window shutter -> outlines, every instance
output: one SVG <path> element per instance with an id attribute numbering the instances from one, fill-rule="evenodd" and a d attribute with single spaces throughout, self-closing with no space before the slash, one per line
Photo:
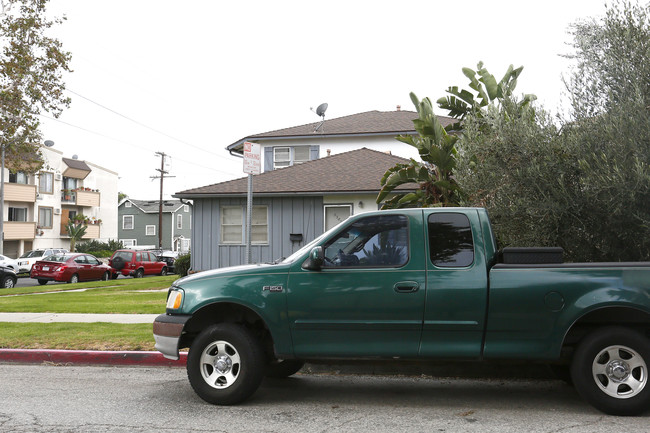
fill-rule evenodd
<path id="1" fill-rule="evenodd" d="M 273 169 L 273 148 L 271 147 L 265 147 L 264 150 L 264 171 L 272 171 Z"/>
<path id="2" fill-rule="evenodd" d="M 317 145 L 312 145 L 314 146 L 310 146 L 310 160 L 314 160 L 319 159 L 319 146 Z"/>

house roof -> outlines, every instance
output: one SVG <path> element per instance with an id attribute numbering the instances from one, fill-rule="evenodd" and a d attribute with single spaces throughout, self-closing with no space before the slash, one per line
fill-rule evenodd
<path id="1" fill-rule="evenodd" d="M 254 176 L 253 187 L 253 193 L 257 195 L 319 195 L 325 193 L 378 193 L 381 188 L 380 181 L 387 170 L 399 163 L 406 163 L 410 160 L 386 153 L 365 148 L 333 155 L 284 168 L 265 172 L 259 175 Z M 172 196 L 183 198 L 198 198 L 228 196 L 246 196 L 248 187 L 247 177 L 178 192 Z M 400 186 L 398 190 L 407 190 L 417 188 L 415 184 Z"/>
<path id="2" fill-rule="evenodd" d="M 67 168 L 63 171 L 63 176 L 80 179 L 85 179 L 92 170 L 90 168 L 85 161 L 67 158 L 62 158 L 62 161 L 66 164 Z"/>
<path id="3" fill-rule="evenodd" d="M 136 200 L 128 198 L 119 205 L 121 206 L 124 202 L 128 201 L 145 213 L 159 213 L 159 200 Z M 172 212 L 177 211 L 180 207 L 186 205 L 179 200 L 163 200 L 163 213 Z"/>
<path id="4" fill-rule="evenodd" d="M 416 134 L 412 121 L 418 117 L 417 112 L 400 110 L 387 112 L 375 111 L 370 111 L 332 119 L 325 120 L 321 125 L 320 121 L 298 126 L 291 127 L 249 136 L 241 139 L 226 147 L 226 150 L 241 153 L 244 141 L 255 141 L 281 139 L 337 137 L 355 135 L 389 135 L 396 136 L 402 134 Z M 437 116 L 444 127 L 458 120 L 449 117 Z"/>

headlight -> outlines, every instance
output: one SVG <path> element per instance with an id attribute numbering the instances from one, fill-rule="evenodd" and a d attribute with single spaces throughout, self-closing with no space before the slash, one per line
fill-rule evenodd
<path id="1" fill-rule="evenodd" d="M 170 291 L 167 301 L 166 308 L 169 309 L 178 309 L 181 307 L 183 298 L 183 291 L 176 289 L 174 289 Z"/>

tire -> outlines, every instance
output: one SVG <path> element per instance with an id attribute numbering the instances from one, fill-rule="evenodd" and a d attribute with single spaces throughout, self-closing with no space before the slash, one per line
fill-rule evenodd
<path id="1" fill-rule="evenodd" d="M 105 272 L 102 276 L 101 280 L 104 281 L 109 281 L 111 277 L 109 272 L 107 272 L 109 271 Z"/>
<path id="2" fill-rule="evenodd" d="M 119 271 L 123 269 L 126 263 L 124 259 L 123 258 L 118 256 L 118 257 L 113 258 L 111 262 L 112 267 L 116 270 Z"/>
<path id="3" fill-rule="evenodd" d="M 250 332 L 242 326 L 228 323 L 223 323 L 209 327 L 199 334 L 192 344 L 187 358 L 187 370 L 188 378 L 192 387 L 199 396 L 208 403 L 219 405 L 230 405 L 239 403 L 250 397 L 258 388 L 263 378 L 265 369 L 264 354 L 260 344 Z M 217 367 L 222 369 L 220 372 Z"/>
<path id="4" fill-rule="evenodd" d="M 46 285 L 48 282 L 48 280 L 40 279 L 38 279 L 38 283 L 41 285 Z"/>
<path id="5" fill-rule="evenodd" d="M 642 334 L 632 329 L 621 327 L 610 327 L 597 330 L 586 336 L 579 344 L 574 355 L 571 368 L 573 382 L 579 394 L 588 402 L 606 414 L 627 416 L 637 415 L 650 408 L 650 385 L 648 379 L 650 360 L 650 340 Z"/>
<path id="6" fill-rule="evenodd" d="M 69 283 L 74 284 L 79 282 L 79 277 L 76 273 L 72 275 L 69 281 Z"/>
<path id="7" fill-rule="evenodd" d="M 161 270 L 160 274 L 158 275 L 162 276 L 166 276 L 167 274 L 167 267 L 163 267 Z"/>
<path id="8" fill-rule="evenodd" d="M 135 272 L 134 277 L 137 278 L 143 278 L 144 274 L 144 273 L 143 269 L 139 269 Z"/>
<path id="9" fill-rule="evenodd" d="M 15 287 L 16 283 L 16 280 L 12 277 L 8 275 L 7 275 L 2 278 L 2 288 L 11 288 Z"/>
<path id="10" fill-rule="evenodd" d="M 275 378 L 285 378 L 291 376 L 296 373 L 304 366 L 305 362 L 301 360 L 290 359 L 286 360 L 274 360 L 267 365 L 266 372 L 266 377 Z"/>
<path id="11" fill-rule="evenodd" d="M 114 273 L 116 274 L 112 274 L 112 279 L 117 279 L 119 275 L 118 273 Z"/>

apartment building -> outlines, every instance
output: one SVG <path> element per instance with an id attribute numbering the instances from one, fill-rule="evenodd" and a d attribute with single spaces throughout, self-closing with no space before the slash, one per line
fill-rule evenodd
<path id="1" fill-rule="evenodd" d="M 41 147 L 45 163 L 42 169 L 37 174 L 12 173 L 5 169 L 4 199 L 3 215 L 4 221 L 4 254 L 15 258 L 32 249 L 51 248 L 69 248 L 70 240 L 65 227 L 69 220 L 78 215 L 84 215 L 87 219 L 88 226 L 84 240 L 95 239 L 104 241 L 117 238 L 118 173 L 86 161 L 64 157 L 62 152 L 52 148 Z"/>

